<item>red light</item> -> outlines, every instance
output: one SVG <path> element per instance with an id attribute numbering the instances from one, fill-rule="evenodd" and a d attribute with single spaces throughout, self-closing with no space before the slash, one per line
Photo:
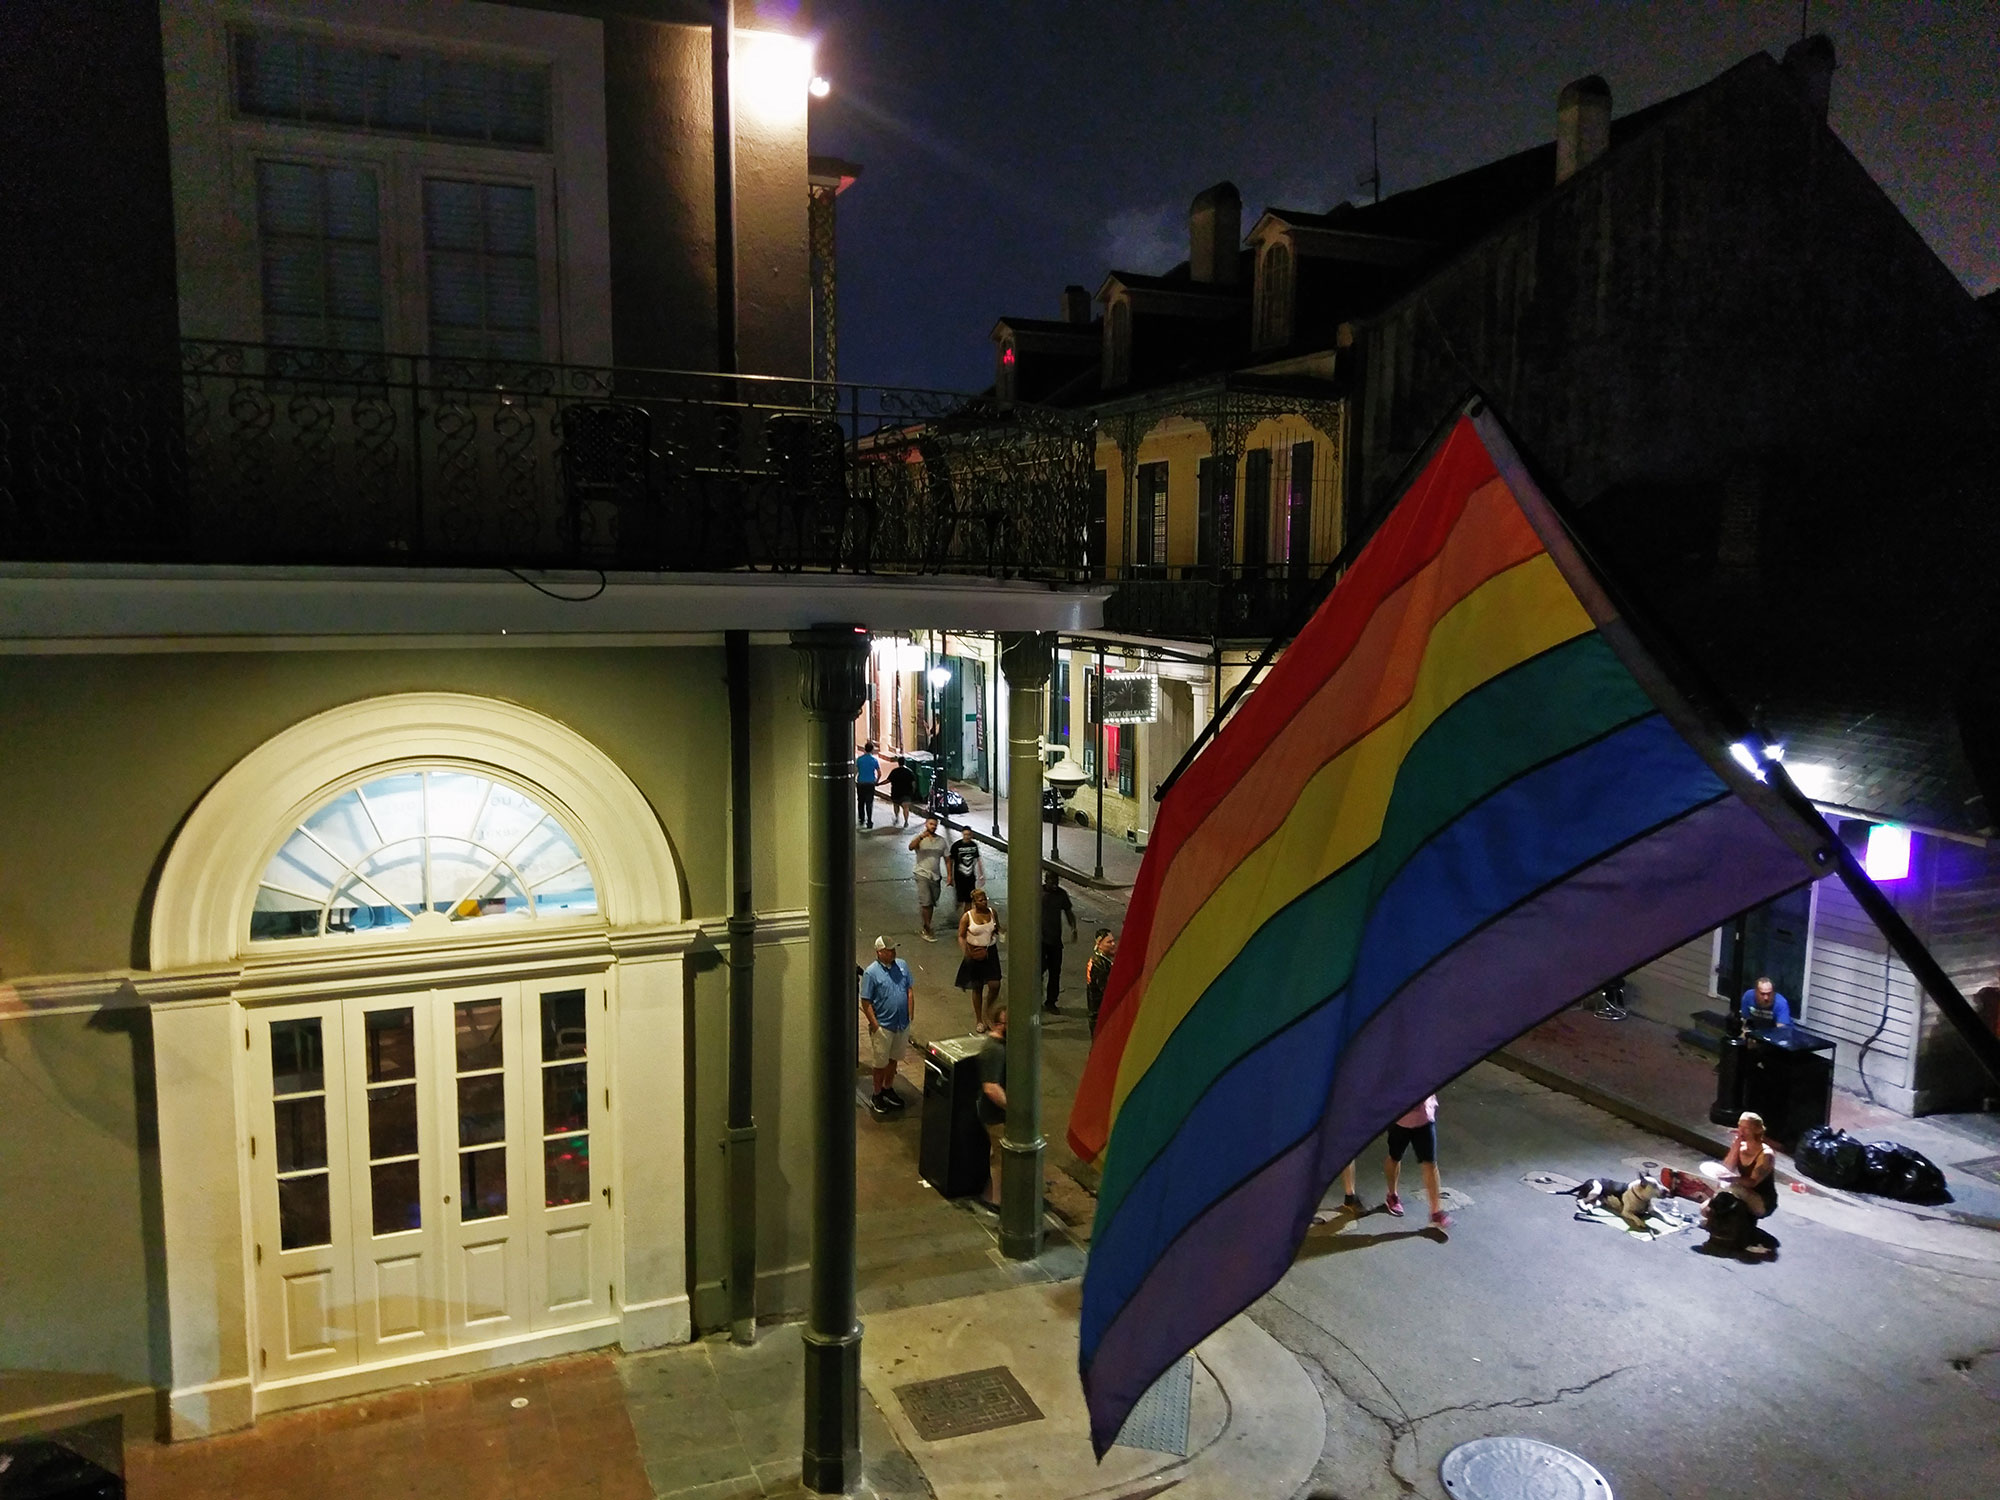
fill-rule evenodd
<path id="1" fill-rule="evenodd" d="M 1008 346 L 1002 349 L 1001 360 L 1003 365 L 1012 366 L 1015 362 L 1015 352 L 1012 346 Z"/>

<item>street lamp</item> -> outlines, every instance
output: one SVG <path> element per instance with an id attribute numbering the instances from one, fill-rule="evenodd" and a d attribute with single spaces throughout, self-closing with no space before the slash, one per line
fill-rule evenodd
<path id="1" fill-rule="evenodd" d="M 1059 861 L 1059 829 L 1064 806 L 1077 789 L 1090 779 L 1089 775 L 1077 761 L 1065 752 L 1061 758 L 1044 770 L 1044 783 L 1058 794 L 1052 822 L 1050 860 Z"/>

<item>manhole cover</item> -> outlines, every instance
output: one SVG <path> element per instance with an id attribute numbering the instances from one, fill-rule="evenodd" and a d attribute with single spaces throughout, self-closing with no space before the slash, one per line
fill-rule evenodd
<path id="1" fill-rule="evenodd" d="M 1440 1466 L 1440 1479 L 1454 1500 L 1611 1500 L 1612 1491 L 1602 1475 L 1588 1462 L 1567 1451 L 1530 1438 L 1503 1436 L 1472 1440 L 1448 1452 Z"/>
<path id="2" fill-rule="evenodd" d="M 1007 1367 L 991 1368 L 899 1386 L 894 1392 L 921 1439 L 934 1441 L 973 1434 L 1040 1419 L 1044 1416 Z"/>

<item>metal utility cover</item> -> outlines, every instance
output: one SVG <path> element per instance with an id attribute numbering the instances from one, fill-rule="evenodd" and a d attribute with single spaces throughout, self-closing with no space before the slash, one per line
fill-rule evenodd
<path id="1" fill-rule="evenodd" d="M 1007 1367 L 991 1368 L 898 1386 L 893 1391 L 922 1441 L 933 1442 L 1042 1419 L 1043 1415 Z"/>
<path id="2" fill-rule="evenodd" d="M 1504 1436 L 1472 1440 L 1448 1452 L 1440 1466 L 1440 1480 L 1453 1500 L 1612 1500 L 1612 1490 L 1601 1474 L 1585 1460 L 1567 1451 L 1528 1437 Z"/>
<path id="3" fill-rule="evenodd" d="M 1132 1408 L 1115 1442 L 1120 1445 L 1186 1457 L 1188 1448 L 1193 1378 L 1193 1356 L 1187 1355 L 1165 1371 Z"/>
<path id="4" fill-rule="evenodd" d="M 2000 1184 L 2000 1154 L 1951 1165 L 1950 1171 L 1967 1173 L 1993 1183 Z"/>

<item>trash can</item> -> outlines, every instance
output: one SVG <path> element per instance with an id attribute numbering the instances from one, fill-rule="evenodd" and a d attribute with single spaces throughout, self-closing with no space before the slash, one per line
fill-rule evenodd
<path id="1" fill-rule="evenodd" d="M 934 772 L 933 758 L 928 751 L 911 751 L 903 756 L 904 763 L 912 770 L 916 778 L 916 797 L 919 805 L 927 805 L 930 798 Z"/>
<path id="2" fill-rule="evenodd" d="M 919 1149 L 920 1178 L 948 1200 L 984 1192 L 989 1176 L 989 1141 L 976 1111 L 980 1088 L 978 1057 L 986 1039 L 975 1034 L 924 1043 L 921 1049 L 924 1063 L 924 1084 Z"/>

